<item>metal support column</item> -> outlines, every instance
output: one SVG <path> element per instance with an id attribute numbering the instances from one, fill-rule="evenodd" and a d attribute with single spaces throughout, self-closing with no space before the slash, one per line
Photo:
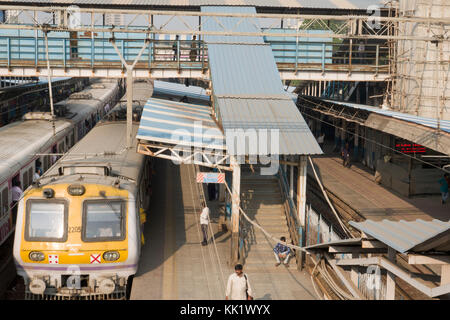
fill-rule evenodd
<path id="1" fill-rule="evenodd" d="M 231 221 L 232 225 L 231 250 L 231 263 L 233 266 L 238 262 L 239 258 L 239 225 L 240 213 L 239 209 L 240 203 L 240 187 L 241 169 L 235 158 L 232 156 L 230 156 L 230 163 L 233 170 L 232 191 L 232 217 Z"/>
<path id="2" fill-rule="evenodd" d="M 126 132 L 127 136 L 127 148 L 131 148 L 132 146 L 132 118 L 133 96 L 133 70 L 132 66 L 127 66 L 127 90 L 126 88 L 127 94 L 127 128 Z"/>
<path id="3" fill-rule="evenodd" d="M 299 220 L 302 226 L 306 225 L 305 224 L 305 219 L 306 197 L 306 189 L 307 167 L 307 160 L 306 156 L 300 156 L 298 167 L 299 170 L 297 180 L 297 207 Z"/>
<path id="4" fill-rule="evenodd" d="M 54 112 L 53 98 L 52 89 L 52 71 L 50 67 L 49 55 L 48 42 L 48 31 L 44 30 L 43 33 L 44 33 L 45 41 L 46 54 L 48 79 L 49 92 L 49 96 L 51 113 L 52 121 L 53 135 L 55 135 L 56 131 L 54 119 L 55 119 Z"/>
<path id="5" fill-rule="evenodd" d="M 306 193 L 307 171 L 307 156 L 300 156 L 298 164 L 297 190 L 297 204 L 298 216 L 300 224 L 300 228 L 304 231 L 306 220 Z M 299 267 L 301 271 L 303 267 L 304 256 L 303 258 L 304 253 L 301 251 L 299 251 Z M 304 239 L 299 239 L 300 245 L 305 243 Z M 305 232 L 301 232 L 302 237 L 305 237 Z"/>
<path id="6" fill-rule="evenodd" d="M 127 138 L 127 148 L 131 148 L 132 136 L 132 115 L 133 93 L 133 71 L 136 64 L 139 60 L 144 51 L 149 44 L 151 39 L 146 39 L 144 44 L 135 60 L 132 65 L 128 65 L 124 57 L 123 52 L 122 55 L 115 43 L 114 37 L 110 41 L 114 48 L 116 52 L 120 58 L 123 65 L 127 71 L 127 128 L 126 132 Z"/>
<path id="7" fill-rule="evenodd" d="M 347 124 L 346 120 L 342 119 L 341 122 L 342 120 L 341 138 L 341 146 L 344 147 L 345 147 L 346 137 L 346 132 Z"/>
<path id="8" fill-rule="evenodd" d="M 289 167 L 290 175 L 289 190 L 289 194 L 291 199 L 294 200 L 294 169 L 295 167 L 291 165 Z M 294 161 L 294 159 L 292 159 L 290 160 Z"/>

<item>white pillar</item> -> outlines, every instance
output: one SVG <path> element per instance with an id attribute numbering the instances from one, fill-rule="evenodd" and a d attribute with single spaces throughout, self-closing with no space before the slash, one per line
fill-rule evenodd
<path id="1" fill-rule="evenodd" d="M 307 160 L 306 156 L 300 156 L 298 165 L 299 173 L 298 171 L 297 188 L 297 205 L 298 215 L 301 226 L 305 226 L 306 214 L 306 190 L 307 164 Z"/>
<path id="2" fill-rule="evenodd" d="M 234 156 L 230 156 L 230 163 L 233 170 L 232 189 L 232 227 L 231 250 L 231 260 L 232 264 L 236 264 L 238 260 L 239 244 L 239 220 L 240 214 L 239 210 L 240 202 L 240 181 L 241 171 L 240 166 L 237 162 Z"/>
<path id="3" fill-rule="evenodd" d="M 387 270 L 387 279 L 386 300 L 395 300 L 395 275 Z M 390 247 L 388 249 L 388 258 L 391 262 L 395 263 L 396 261 L 396 250 Z"/>
<path id="4" fill-rule="evenodd" d="M 293 199 L 294 187 L 294 171 L 295 167 L 291 165 L 289 166 L 290 170 L 290 177 L 289 188 L 290 186 L 289 192 L 290 198 Z M 291 158 L 291 162 L 292 161 L 295 159 Z"/>

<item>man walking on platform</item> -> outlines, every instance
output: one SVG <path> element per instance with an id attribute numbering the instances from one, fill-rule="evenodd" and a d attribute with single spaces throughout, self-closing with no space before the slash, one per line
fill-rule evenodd
<path id="1" fill-rule="evenodd" d="M 203 244 L 203 246 L 207 245 L 208 241 L 208 233 L 209 217 L 210 211 L 209 209 L 206 205 L 206 203 L 203 203 L 203 209 L 200 215 L 200 223 L 203 236 L 202 246 Z"/>
<path id="2" fill-rule="evenodd" d="M 348 141 L 345 145 L 345 146 L 342 151 L 343 162 L 343 166 L 346 167 L 350 168 L 350 149 Z"/>
<path id="3" fill-rule="evenodd" d="M 241 264 L 237 264 L 235 267 L 235 273 L 231 274 L 228 279 L 226 291 L 226 300 L 253 300 L 254 293 L 252 291 L 248 277 L 244 272 L 243 274 L 243 268 Z"/>

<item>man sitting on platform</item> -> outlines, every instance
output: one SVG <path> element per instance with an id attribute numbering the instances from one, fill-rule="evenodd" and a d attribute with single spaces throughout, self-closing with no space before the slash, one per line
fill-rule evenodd
<path id="1" fill-rule="evenodd" d="M 288 263 L 291 252 L 291 250 L 288 246 L 281 244 L 283 243 L 278 243 L 273 250 L 276 258 L 277 262 L 275 265 L 276 267 L 280 265 L 281 263 L 280 258 L 284 259 L 283 263 L 287 268 L 289 265 Z M 284 236 L 280 238 L 281 241 L 286 243 L 286 239 Z"/>

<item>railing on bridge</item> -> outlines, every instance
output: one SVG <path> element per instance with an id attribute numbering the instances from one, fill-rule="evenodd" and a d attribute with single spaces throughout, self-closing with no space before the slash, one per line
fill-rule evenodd
<path id="1" fill-rule="evenodd" d="M 336 43 L 336 39 L 328 38 L 315 38 L 313 33 L 309 39 L 289 37 L 288 32 L 286 37 L 265 37 L 266 43 L 271 46 L 279 70 L 292 72 L 296 73 L 300 71 L 320 71 L 324 73 L 328 71 L 353 72 L 359 71 L 369 73 L 388 72 L 388 46 L 377 43 L 370 44 Z M 93 35 L 89 32 L 50 32 L 48 38 L 50 66 L 61 68 L 122 68 L 121 60 L 110 41 L 112 34 L 108 32 L 97 33 Z M 163 39 L 156 38 L 151 40 L 136 65 L 136 69 L 170 69 L 187 70 L 191 69 L 205 71 L 208 67 L 208 56 L 207 47 L 203 41 Z M 3 29 L 0 35 L 0 67 L 30 67 L 41 68 L 46 67 L 46 56 L 44 35 L 41 31 Z M 132 63 L 139 53 L 144 44 L 145 34 L 123 33 L 114 33 L 115 42 L 122 55 L 127 62 Z"/>

